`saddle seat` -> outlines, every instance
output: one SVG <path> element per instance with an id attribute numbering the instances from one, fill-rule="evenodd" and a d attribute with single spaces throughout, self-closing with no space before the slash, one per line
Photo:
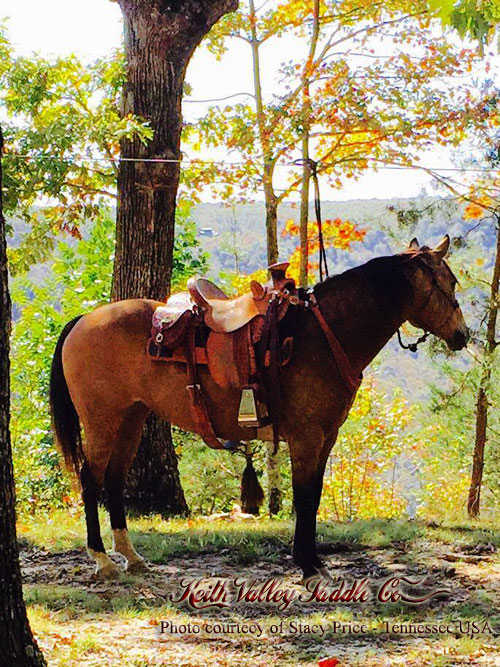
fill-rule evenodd
<path id="1" fill-rule="evenodd" d="M 229 299 L 223 291 L 206 278 L 191 278 L 187 284 L 190 296 L 193 300 L 204 312 L 204 322 L 211 330 L 220 333 L 231 333 L 242 327 L 259 314 L 265 314 L 268 300 L 265 299 L 267 292 L 266 288 L 256 281 L 251 282 L 251 291 L 240 296 Z"/>

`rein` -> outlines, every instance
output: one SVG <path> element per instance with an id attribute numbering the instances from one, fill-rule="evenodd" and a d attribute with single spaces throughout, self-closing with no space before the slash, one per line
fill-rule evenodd
<path id="1" fill-rule="evenodd" d="M 310 310 L 314 315 L 326 338 L 340 374 L 347 388 L 352 391 L 357 391 L 362 380 L 362 376 L 356 376 L 352 367 L 351 363 L 344 350 L 340 342 L 332 329 L 327 322 L 322 312 L 312 289 L 307 291 L 301 289 L 302 298 L 296 295 L 289 294 L 288 290 L 276 291 L 277 298 L 287 300 L 291 305 L 300 307 L 304 310 Z"/>

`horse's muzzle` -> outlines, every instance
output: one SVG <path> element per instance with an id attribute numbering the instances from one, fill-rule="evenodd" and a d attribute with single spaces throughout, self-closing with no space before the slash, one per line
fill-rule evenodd
<path id="1" fill-rule="evenodd" d="M 468 340 L 469 342 L 470 333 L 468 328 L 465 328 L 465 330 L 460 330 L 456 331 L 450 341 L 448 341 L 448 345 L 451 350 L 456 351 L 463 349 L 467 344 Z"/>

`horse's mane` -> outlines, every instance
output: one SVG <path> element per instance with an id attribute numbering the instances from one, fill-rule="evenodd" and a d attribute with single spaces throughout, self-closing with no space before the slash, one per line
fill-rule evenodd
<path id="1" fill-rule="evenodd" d="M 386 284 L 394 279 L 394 271 L 398 268 L 412 260 L 423 252 L 428 251 L 427 247 L 424 246 L 416 252 L 405 252 L 387 256 L 377 257 L 355 267 L 346 270 L 338 274 L 335 274 L 316 284 L 313 289 L 316 294 L 325 291 L 330 291 L 343 288 L 349 282 L 357 277 L 362 272 L 367 280 L 373 283 L 372 286 L 375 290 L 378 284 Z"/>

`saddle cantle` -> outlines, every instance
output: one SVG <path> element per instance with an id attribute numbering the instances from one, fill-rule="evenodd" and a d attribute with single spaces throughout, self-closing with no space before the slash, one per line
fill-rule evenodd
<path id="1" fill-rule="evenodd" d="M 269 424 L 270 403 L 272 398 L 263 386 L 261 374 L 264 367 L 273 365 L 276 352 L 270 349 L 271 331 L 284 316 L 291 302 L 289 298 L 283 299 L 279 296 L 296 294 L 295 282 L 286 276 L 287 262 L 270 266 L 272 281 L 264 286 L 252 280 L 249 292 L 231 299 L 216 285 L 205 278 L 191 278 L 187 283 L 188 291 L 172 295 L 164 305 L 157 308 L 153 315 L 151 337 L 146 348 L 151 359 L 156 360 L 185 363 L 188 380 L 188 389 L 191 395 L 193 412 L 198 432 L 211 447 L 219 448 L 223 447 L 214 431 L 204 402 L 202 389 L 198 380 L 197 365 L 206 365 L 213 380 L 223 388 L 236 388 L 242 392 L 238 422 L 241 427 L 262 427 Z M 291 338 L 286 338 L 279 364 L 286 364 L 291 356 Z"/>
<path id="2" fill-rule="evenodd" d="M 242 327 L 259 314 L 264 314 L 267 308 L 266 295 L 266 288 L 256 281 L 251 281 L 251 291 L 235 298 L 229 299 L 215 284 L 204 278 L 191 278 L 188 282 L 188 289 L 192 299 L 204 312 L 204 322 L 212 331 L 230 333 Z"/>

